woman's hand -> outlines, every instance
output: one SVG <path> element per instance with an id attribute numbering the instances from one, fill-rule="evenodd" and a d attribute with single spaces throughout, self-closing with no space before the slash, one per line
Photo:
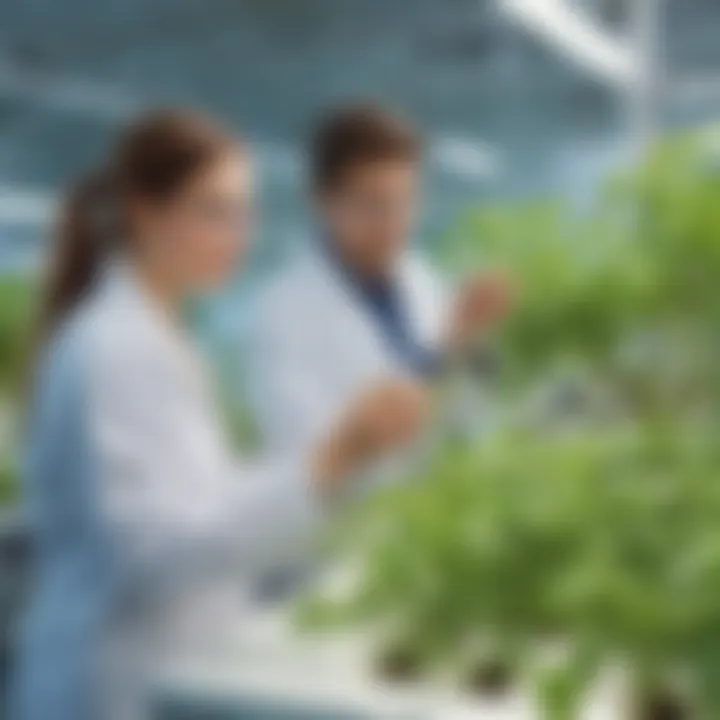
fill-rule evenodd
<path id="1" fill-rule="evenodd" d="M 321 488 L 329 492 L 340 483 L 343 478 L 392 449 L 405 445 L 417 435 L 429 415 L 430 403 L 428 390 L 418 382 L 407 379 L 396 379 L 382 382 L 370 388 L 362 394 L 336 427 L 317 449 L 315 459 L 316 477 Z"/>

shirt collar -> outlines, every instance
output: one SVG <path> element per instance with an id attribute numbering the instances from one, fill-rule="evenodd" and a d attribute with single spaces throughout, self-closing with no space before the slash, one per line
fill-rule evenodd
<path id="1" fill-rule="evenodd" d="M 372 299 L 382 299 L 391 297 L 395 294 L 398 283 L 397 273 L 392 272 L 386 277 L 367 277 L 362 274 L 342 257 L 332 237 L 328 233 L 323 233 L 320 240 L 321 251 L 333 269 L 335 269 L 343 279 L 363 295 Z"/>

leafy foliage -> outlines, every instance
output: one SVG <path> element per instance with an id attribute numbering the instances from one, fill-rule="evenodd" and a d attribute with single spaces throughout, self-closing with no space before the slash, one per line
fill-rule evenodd
<path id="1" fill-rule="evenodd" d="M 36 295 L 33 282 L 27 278 L 13 275 L 0 276 L 0 505 L 6 505 L 16 501 L 18 492 L 15 466 L 14 449 L 10 446 L 12 442 L 12 426 L 16 421 L 17 410 L 16 406 L 23 392 L 31 348 Z"/>
<path id="2" fill-rule="evenodd" d="M 32 282 L 23 277 L 5 276 L 0 279 L 0 396 L 13 397 L 18 395 L 22 386 L 23 376 L 28 358 L 32 336 L 32 325 L 34 309 L 34 291 Z"/>
<path id="3" fill-rule="evenodd" d="M 317 601 L 315 617 L 366 623 L 402 638 L 413 638 L 419 654 L 434 663 L 457 665 L 458 659 L 480 651 L 512 658 L 518 670 L 538 678 L 540 707 L 551 720 L 576 718 L 582 691 L 602 666 L 622 659 L 642 689 L 665 688 L 670 678 L 689 677 L 694 703 L 708 719 L 720 717 L 720 449 L 718 441 L 720 398 L 720 179 L 705 137 L 689 136 L 669 139 L 636 168 L 607 182 L 593 208 L 581 214 L 556 202 L 481 208 L 462 218 L 449 237 L 444 258 L 450 266 L 499 265 L 511 270 L 522 292 L 520 307 L 497 340 L 503 349 L 506 402 L 523 409 L 526 396 L 572 367 L 582 367 L 583 408 L 591 423 L 560 425 L 553 402 L 545 402 L 541 424 L 528 425 L 520 412 L 505 414 L 513 420 L 480 443 L 444 447 L 422 476 L 371 499 L 351 526 L 344 552 L 361 557 L 360 582 L 343 597 Z M 564 661 L 548 669 L 542 655 L 548 647 L 561 647 Z M 608 416 L 597 411 L 608 404 L 614 409 Z M 600 399 L 587 388 L 600 388 Z"/>
<path id="4" fill-rule="evenodd" d="M 706 143 L 700 137 L 682 137 L 667 142 L 636 170 L 607 182 L 594 209 L 580 214 L 556 202 L 481 208 L 462 218 L 447 240 L 445 255 L 450 266 L 482 263 L 509 268 L 521 291 L 521 306 L 505 328 L 501 339 L 511 371 L 509 382 L 534 381 L 551 365 L 571 355 L 607 374 L 622 370 L 627 350 L 654 344 L 643 360 L 662 361 L 680 338 L 685 363 L 709 361 L 717 346 L 720 293 L 716 287 L 720 269 L 720 204 L 720 175 L 708 160 Z"/>
<path id="5" fill-rule="evenodd" d="M 15 470 L 11 462 L 6 462 L 0 465 L 0 507 L 13 504 L 17 499 L 18 488 Z"/>

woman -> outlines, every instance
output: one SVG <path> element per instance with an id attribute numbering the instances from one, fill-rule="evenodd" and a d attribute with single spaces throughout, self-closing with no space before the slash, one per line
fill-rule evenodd
<path id="1" fill-rule="evenodd" d="M 204 119 L 177 113 L 159 113 L 139 121 L 124 135 L 106 170 L 81 186 L 69 202 L 47 295 L 39 369 L 31 418 L 29 484 L 37 536 L 37 564 L 34 593 L 22 640 L 13 706 L 16 720 L 134 720 L 148 715 L 147 686 L 164 653 L 177 651 L 178 639 L 200 612 L 207 619 L 207 597 L 228 578 L 237 581 L 239 562 L 246 572 L 262 566 L 311 527 L 322 507 L 364 463 L 416 433 L 425 409 L 423 394 L 415 387 L 390 383 L 366 393 L 307 457 L 279 459 L 255 469 L 237 466 L 226 450 L 201 362 L 178 320 L 186 296 L 216 287 L 230 274 L 247 235 L 251 174 L 248 156 L 238 144 Z"/>

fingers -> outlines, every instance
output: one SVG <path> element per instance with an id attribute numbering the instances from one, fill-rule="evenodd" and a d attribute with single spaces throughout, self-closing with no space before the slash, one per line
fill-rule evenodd
<path id="1" fill-rule="evenodd" d="M 386 411 L 391 425 L 389 444 L 405 444 L 416 436 L 427 421 L 430 411 L 430 401 L 429 394 L 426 388 L 418 383 L 412 382 L 399 382 L 392 391 L 387 401 L 387 407 Z"/>
<path id="2" fill-rule="evenodd" d="M 467 315 L 478 322 L 497 320 L 506 315 L 513 301 L 514 291 L 508 276 L 499 274 L 474 278 L 468 283 L 461 294 L 461 302 Z"/>
<path id="3" fill-rule="evenodd" d="M 429 392 L 420 384 L 411 380 L 397 379 L 383 381 L 366 391 L 359 403 L 357 421 L 374 452 L 381 452 L 410 441 L 419 431 L 427 419 L 430 409 Z"/>

